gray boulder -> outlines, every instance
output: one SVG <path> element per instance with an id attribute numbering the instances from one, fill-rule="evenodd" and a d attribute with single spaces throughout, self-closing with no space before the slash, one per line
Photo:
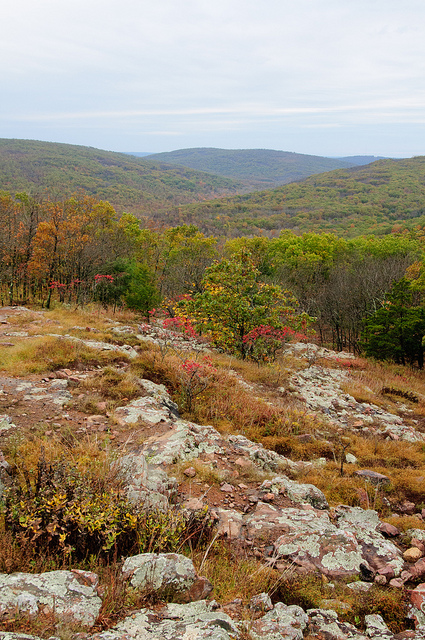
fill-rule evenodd
<path id="1" fill-rule="evenodd" d="M 90 572 L 75 570 L 71 571 L 55 571 L 38 574 L 17 573 L 8 575 L 0 574 L 0 615 L 14 615 L 18 612 L 36 617 L 40 611 L 45 614 L 54 613 L 62 620 L 87 627 L 93 626 L 100 611 L 102 602 L 97 592 L 98 582 L 98 576 Z"/>
<path id="2" fill-rule="evenodd" d="M 273 609 L 257 620 L 252 623 L 249 628 L 250 636 L 253 640 L 267 639 L 268 640 L 302 640 L 303 636 L 303 630 L 307 627 L 308 617 L 304 611 L 299 607 L 295 605 L 288 606 L 278 601 Z"/>
<path id="3" fill-rule="evenodd" d="M 140 590 L 150 592 L 155 592 L 176 602 L 190 602 L 203 599 L 209 595 L 213 588 L 210 582 L 205 578 L 198 576 L 191 560 L 180 554 L 171 553 L 161 554 L 147 553 L 130 557 L 125 560 L 122 570 L 124 578 L 129 579 L 131 585 Z"/>

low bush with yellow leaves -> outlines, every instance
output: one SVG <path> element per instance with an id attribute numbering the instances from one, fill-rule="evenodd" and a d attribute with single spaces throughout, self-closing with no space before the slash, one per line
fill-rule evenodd
<path id="1" fill-rule="evenodd" d="M 24 481 L 17 476 L 6 492 L 3 506 L 5 530 L 11 533 L 15 539 L 32 548 L 36 554 L 46 554 L 67 560 L 85 560 L 91 558 L 116 558 L 134 553 L 178 551 L 189 539 L 193 546 L 208 538 L 211 528 L 209 516 L 205 511 L 189 516 L 182 511 L 170 510 L 164 513 L 148 512 L 129 503 L 121 487 L 107 481 L 103 482 L 82 472 L 63 461 L 47 463 L 41 454 L 33 480 L 28 472 L 24 473 Z"/>

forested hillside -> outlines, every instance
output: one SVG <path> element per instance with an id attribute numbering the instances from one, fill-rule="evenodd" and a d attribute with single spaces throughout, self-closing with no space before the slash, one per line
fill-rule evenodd
<path id="1" fill-rule="evenodd" d="M 348 238 L 368 233 L 383 235 L 400 226 L 411 226 L 425 221 L 425 157 L 416 157 L 411 159 L 395 160 L 381 160 L 366 166 L 338 170 L 315 176 L 277 189 L 181 207 L 174 219 L 170 219 L 170 224 L 185 222 L 196 224 L 206 233 L 218 233 L 222 230 L 233 236 L 263 233 L 275 234 L 283 229 L 291 229 L 296 232 L 315 231 L 329 231 Z"/>
<path id="2" fill-rule="evenodd" d="M 192 148 L 178 150 L 171 152 L 155 154 L 147 157 L 148 160 L 165 162 L 185 166 L 238 180 L 246 181 L 251 188 L 257 190 L 267 188 L 272 188 L 305 178 L 311 175 L 358 164 L 347 159 L 328 158 L 275 150 L 261 149 L 246 149 L 236 150 L 209 148 Z"/>
<path id="3" fill-rule="evenodd" d="M 234 194 L 246 191 L 245 186 L 230 179 L 211 175 L 183 167 L 178 167 L 159 162 L 153 162 L 123 154 L 81 146 L 25 140 L 0 139 L 0 188 L 13 194 L 20 191 L 27 191 L 34 195 L 48 193 L 52 197 L 65 198 L 79 191 L 103 200 L 107 200 L 120 211 L 130 211 L 140 216 L 155 216 L 157 211 L 166 212 L 170 206 L 208 199 L 228 194 Z"/>
<path id="4" fill-rule="evenodd" d="M 37 303 L 49 307 L 52 299 L 75 304 L 84 304 L 93 300 L 116 306 L 126 304 L 148 318 L 150 309 L 161 304 L 168 305 L 181 298 L 201 296 L 205 293 L 205 275 L 214 263 L 230 259 L 229 267 L 217 272 L 212 291 L 222 291 L 226 280 L 236 287 L 247 279 L 231 269 L 243 259 L 248 261 L 241 273 L 248 274 L 252 266 L 259 271 L 256 277 L 269 286 L 278 286 L 295 296 L 297 311 L 315 318 L 315 327 L 322 342 L 357 351 L 362 350 L 361 335 L 365 321 L 385 304 L 393 285 L 407 274 L 417 289 L 407 306 L 415 306 L 422 290 L 423 229 L 419 227 L 410 233 L 393 233 L 381 238 L 371 236 L 346 240 L 331 234 L 307 233 L 299 236 L 287 230 L 275 238 L 240 238 L 223 242 L 222 238 L 204 235 L 193 225 L 183 225 L 172 228 L 153 228 L 151 223 L 142 223 L 132 214 L 118 215 L 110 204 L 87 196 L 60 201 L 35 199 L 23 193 L 15 197 L 0 191 L 0 304 Z M 223 302 L 226 322 L 235 309 L 229 307 L 227 294 Z M 241 340 L 246 326 L 238 329 Z M 253 316 L 253 308 L 249 307 L 249 317 Z M 257 300 L 263 296 L 259 288 Z M 240 299 L 236 295 L 234 307 Z"/>

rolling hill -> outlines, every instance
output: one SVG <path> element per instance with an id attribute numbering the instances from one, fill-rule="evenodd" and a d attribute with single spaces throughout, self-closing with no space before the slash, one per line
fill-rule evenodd
<path id="1" fill-rule="evenodd" d="M 234 150 L 210 148 L 191 148 L 147 156 L 146 160 L 155 162 L 160 161 L 184 166 L 203 171 L 246 182 L 252 190 L 274 188 L 316 174 L 339 168 L 348 167 L 358 163 L 339 159 L 308 155 L 289 152 L 263 149 L 250 149 Z"/>
<path id="2" fill-rule="evenodd" d="M 248 190 L 245 184 L 224 177 L 216 176 L 191 169 L 134 157 L 121 153 L 111 152 L 83 146 L 16 139 L 0 139 L 0 189 L 13 193 L 24 191 L 34 194 L 48 193 L 52 197 L 68 197 L 74 193 L 82 191 L 99 199 L 110 201 L 118 211 L 126 210 L 140 216 L 154 216 L 159 211 L 164 212 L 170 207 L 232 194 L 243 193 Z"/>
<path id="3" fill-rule="evenodd" d="M 398 160 L 380 160 L 369 165 L 332 171 L 272 190 L 253 193 L 180 208 L 177 219 L 168 218 L 169 224 L 185 222 L 196 224 L 203 232 L 217 234 L 224 233 L 229 236 L 248 235 L 263 233 L 274 235 L 284 229 L 291 229 L 296 232 L 315 231 L 330 231 L 342 236 L 351 237 L 367 233 L 382 235 L 390 232 L 396 225 L 412 226 L 425 223 L 425 156 Z"/>

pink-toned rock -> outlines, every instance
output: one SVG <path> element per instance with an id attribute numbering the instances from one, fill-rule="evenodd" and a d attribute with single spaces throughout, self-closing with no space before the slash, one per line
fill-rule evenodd
<path id="1" fill-rule="evenodd" d="M 416 510 L 416 504 L 406 500 L 399 506 L 399 510 L 403 513 L 407 515 L 413 515 Z"/>
<path id="2" fill-rule="evenodd" d="M 372 470 L 366 469 L 355 471 L 355 475 L 359 476 L 374 485 L 381 485 L 390 483 L 390 479 L 386 476 Z"/>
<path id="3" fill-rule="evenodd" d="M 263 495 L 262 498 L 263 501 L 269 503 L 269 502 L 273 502 L 275 498 L 275 495 L 272 493 L 267 493 Z"/>
<path id="4" fill-rule="evenodd" d="M 377 584 L 381 586 L 384 586 L 386 583 L 387 585 L 387 580 L 385 576 L 384 575 L 376 574 L 374 581 Z"/>
<path id="5" fill-rule="evenodd" d="M 425 583 L 421 583 L 414 589 L 409 592 L 410 601 L 417 609 L 422 610 L 421 606 L 425 601 Z"/>
<path id="6" fill-rule="evenodd" d="M 240 457 L 235 460 L 234 464 L 242 468 L 248 468 L 252 466 L 252 462 L 247 458 L 244 457 Z"/>
<path id="7" fill-rule="evenodd" d="M 398 588 L 402 588 L 404 585 L 404 581 L 399 578 L 395 578 L 391 580 L 390 580 L 389 584 L 391 587 Z"/>
<path id="8" fill-rule="evenodd" d="M 409 568 L 409 572 L 411 575 L 413 580 L 414 579 L 420 578 L 424 576 L 425 576 L 425 559 L 421 558 L 416 562 Z"/>
<path id="9" fill-rule="evenodd" d="M 183 507 L 192 511 L 198 511 L 200 510 L 205 506 L 203 500 L 199 498 L 193 497 L 188 499 L 183 502 Z"/>
<path id="10" fill-rule="evenodd" d="M 422 554 L 421 550 L 416 547 L 412 547 L 408 549 L 403 553 L 403 557 L 406 562 L 413 563 L 417 562 L 422 556 Z"/>
<path id="11" fill-rule="evenodd" d="M 183 471 L 184 475 L 191 478 L 196 476 L 196 471 L 194 467 L 188 467 Z"/>
<path id="12" fill-rule="evenodd" d="M 234 487 L 231 485 L 227 483 L 223 483 L 223 484 L 220 488 L 220 489 L 222 492 L 231 493 L 234 491 Z"/>
<path id="13" fill-rule="evenodd" d="M 395 537 L 399 535 L 400 535 L 400 530 L 396 527 L 388 523 L 384 522 L 382 522 L 379 526 L 379 531 L 384 535 L 390 537 Z"/>
<path id="14" fill-rule="evenodd" d="M 386 577 L 387 581 L 390 580 L 395 577 L 395 573 L 393 567 L 389 565 L 387 565 L 383 567 L 379 569 L 378 569 L 377 573 Z"/>
<path id="15" fill-rule="evenodd" d="M 222 535 L 234 540 L 240 538 L 243 522 L 243 517 L 241 513 L 235 510 L 217 509 L 217 514 L 219 522 L 217 529 L 217 534 Z"/>

